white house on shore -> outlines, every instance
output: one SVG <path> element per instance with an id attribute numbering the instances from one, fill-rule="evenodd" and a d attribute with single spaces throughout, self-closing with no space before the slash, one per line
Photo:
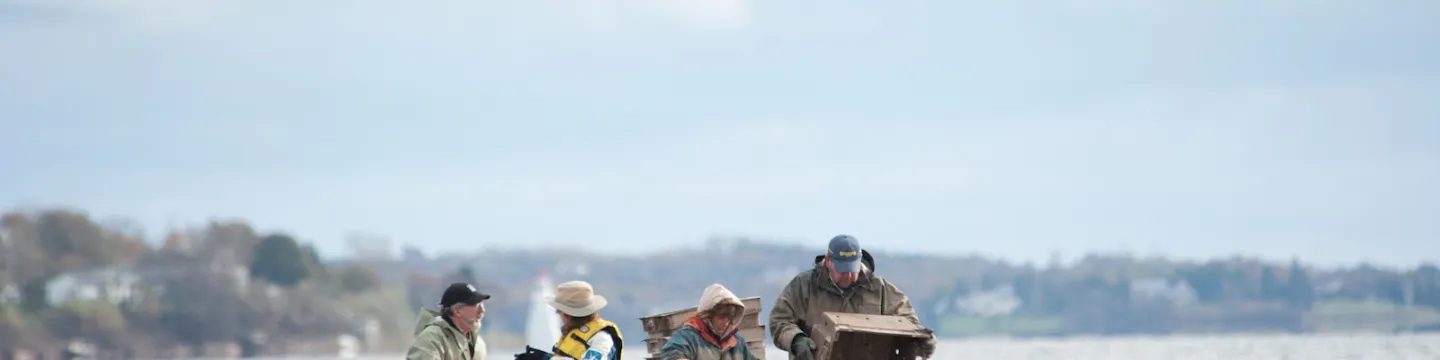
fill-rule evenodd
<path id="1" fill-rule="evenodd" d="M 140 293 L 139 288 L 142 278 L 137 274 L 129 270 L 116 268 L 108 268 L 92 271 L 61 274 L 50 280 L 46 285 L 46 298 L 52 305 L 72 301 L 85 301 L 102 300 L 113 303 L 120 303 L 132 299 Z"/>
<path id="2" fill-rule="evenodd" d="M 1023 304 L 1010 284 L 989 290 L 977 291 L 962 296 L 955 300 L 954 305 L 955 310 L 961 315 L 986 317 L 993 316 L 1002 316 L 1011 314 Z"/>
<path id="3" fill-rule="evenodd" d="M 1172 282 L 1164 278 L 1153 277 L 1140 279 L 1132 282 L 1130 286 L 1130 294 L 1132 299 L 1160 299 L 1168 301 L 1178 306 L 1183 306 L 1194 304 L 1198 299 L 1196 291 L 1185 280 L 1177 280 Z"/>

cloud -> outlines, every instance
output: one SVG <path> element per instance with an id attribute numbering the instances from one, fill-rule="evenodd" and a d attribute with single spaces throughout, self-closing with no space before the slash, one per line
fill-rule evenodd
<path id="1" fill-rule="evenodd" d="M 655 0 L 641 0 L 650 2 L 655 6 L 663 9 L 672 16 L 687 22 L 694 26 L 707 30 L 734 30 L 746 27 L 751 19 L 752 8 L 749 0 L 693 0 L 677 1 Z"/>
<path id="2" fill-rule="evenodd" d="M 5 4 L 16 7 L 67 14 L 90 21 L 113 21 L 147 30 L 164 31 L 182 31 L 199 29 L 222 23 L 226 15 L 232 15 L 235 10 L 242 9 L 243 2 L 231 2 L 204 0 L 193 1 L 177 0 L 136 0 L 130 1 L 108 0 L 4 0 Z"/>

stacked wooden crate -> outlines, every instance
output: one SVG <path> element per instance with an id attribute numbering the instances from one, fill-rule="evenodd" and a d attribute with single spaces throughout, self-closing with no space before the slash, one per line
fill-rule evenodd
<path id="1" fill-rule="evenodd" d="M 814 327 L 813 339 L 817 344 L 816 360 L 869 359 L 899 359 L 912 360 L 916 359 L 919 346 L 931 336 L 932 331 L 924 327 L 914 319 L 908 317 L 825 312 L 823 322 Z"/>
<path id="2" fill-rule="evenodd" d="M 683 327 L 685 320 L 696 311 L 696 306 L 685 309 L 651 315 L 641 318 L 644 328 L 648 335 L 645 341 L 648 355 L 646 360 L 654 360 L 659 359 L 659 352 L 673 333 Z M 738 332 L 746 341 L 746 345 L 759 359 L 764 360 L 765 345 L 764 341 L 768 336 L 764 325 L 760 323 L 759 315 L 761 307 L 760 297 L 742 298 L 745 309 Z"/>

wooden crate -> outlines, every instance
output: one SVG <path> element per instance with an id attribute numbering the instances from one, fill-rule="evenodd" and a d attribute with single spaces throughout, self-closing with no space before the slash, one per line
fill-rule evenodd
<path id="1" fill-rule="evenodd" d="M 651 315 L 640 318 L 647 335 L 645 341 L 648 355 L 646 359 L 655 359 L 659 357 L 659 352 L 671 335 L 682 327 L 686 319 L 698 309 L 695 307 Z M 746 345 L 759 359 L 764 360 L 764 341 L 768 336 L 764 325 L 760 322 L 759 315 L 762 306 L 760 297 L 741 298 L 745 308 L 740 324 L 739 335 L 746 340 Z"/>
<path id="2" fill-rule="evenodd" d="M 933 332 L 909 317 L 825 312 L 823 321 L 814 327 L 812 336 L 817 345 L 816 360 L 867 359 L 896 359 L 915 360 L 919 346 L 929 339 Z"/>

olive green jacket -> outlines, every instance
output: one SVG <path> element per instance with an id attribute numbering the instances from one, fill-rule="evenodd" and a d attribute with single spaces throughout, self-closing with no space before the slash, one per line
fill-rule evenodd
<path id="1" fill-rule="evenodd" d="M 841 289 L 830 278 L 828 270 L 824 265 L 824 256 L 816 256 L 814 268 L 800 273 L 789 282 L 777 299 L 769 315 L 769 327 L 774 344 L 782 350 L 789 352 L 792 340 L 799 334 L 813 334 L 813 327 L 822 321 L 824 312 L 837 312 L 901 316 L 912 318 L 919 322 L 918 316 L 907 296 L 893 284 L 875 273 L 874 261 L 870 254 L 862 250 L 862 275 L 850 289 Z M 932 335 L 928 345 L 932 348 L 935 341 Z"/>
<path id="2" fill-rule="evenodd" d="M 422 308 L 414 330 L 414 340 L 406 355 L 406 360 L 486 360 L 487 350 L 484 341 L 478 335 L 478 328 L 474 334 L 467 336 L 448 322 L 434 310 Z"/>

